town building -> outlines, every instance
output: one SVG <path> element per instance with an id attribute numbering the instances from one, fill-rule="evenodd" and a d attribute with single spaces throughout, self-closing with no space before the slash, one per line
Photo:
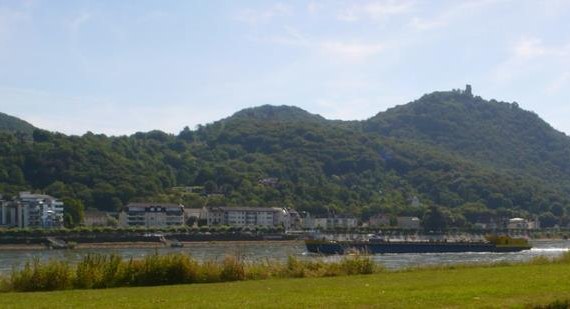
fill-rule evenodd
<path id="1" fill-rule="evenodd" d="M 53 228 L 62 227 L 63 225 L 64 203 L 48 195 L 38 194 L 33 194 L 29 192 L 20 192 L 18 200 L 24 207 L 23 215 L 24 215 L 22 219 L 24 227 L 32 227 Z"/>
<path id="2" fill-rule="evenodd" d="M 84 213 L 83 225 L 86 226 L 96 227 L 100 227 L 109 226 L 111 222 L 115 221 L 115 225 L 116 223 L 116 219 L 112 218 L 112 216 L 108 213 L 103 211 L 95 210 L 86 210 Z"/>
<path id="3" fill-rule="evenodd" d="M 287 211 L 289 215 L 290 228 L 293 229 L 302 229 L 303 226 L 302 223 L 303 218 L 299 212 L 293 209 L 289 208 L 287 208 Z"/>
<path id="4" fill-rule="evenodd" d="M 396 218 L 397 223 L 397 227 L 401 229 L 410 229 L 415 230 L 420 229 L 420 219 L 417 217 L 404 216 L 400 216 Z"/>
<path id="5" fill-rule="evenodd" d="M 478 221 L 473 224 L 474 227 L 478 229 L 488 230 L 492 230 L 497 229 L 500 227 L 495 221 L 491 220 L 486 220 L 488 221 Z"/>
<path id="6" fill-rule="evenodd" d="M 304 228 L 309 229 L 320 229 L 324 230 L 341 229 L 350 229 L 358 227 L 358 221 L 356 218 L 348 216 L 338 216 L 316 217 L 309 217 L 304 218 Z"/>
<path id="7" fill-rule="evenodd" d="M 144 227 L 148 228 L 155 227 L 159 228 L 173 226 L 185 225 L 184 207 L 183 205 L 164 203 L 130 203 L 126 206 L 125 206 L 119 214 L 119 225 L 125 227 Z"/>
<path id="8" fill-rule="evenodd" d="M 420 219 L 418 217 L 408 216 L 403 216 L 391 217 L 386 214 L 377 214 L 369 219 L 369 227 L 378 228 L 385 228 L 392 227 L 390 228 L 409 229 L 420 229 L 421 223 Z"/>
<path id="9" fill-rule="evenodd" d="M 22 227 L 23 208 L 21 204 L 13 201 L 0 200 L 0 226 L 7 227 Z"/>
<path id="10" fill-rule="evenodd" d="M 209 207 L 204 209 L 206 220 L 208 226 L 219 225 L 236 226 L 240 227 L 251 226 L 278 227 L 282 227 L 286 229 L 290 228 L 291 224 L 289 213 L 287 209 L 275 207 L 271 208 L 251 207 Z"/>
<path id="11" fill-rule="evenodd" d="M 207 215 L 206 212 L 206 208 L 184 208 L 186 224 L 188 225 L 197 227 L 202 224 L 205 224 L 206 219 Z"/>
<path id="12" fill-rule="evenodd" d="M 63 226 L 64 203 L 49 195 L 37 194 L 33 194 L 29 192 L 21 192 L 14 201 L 0 201 L 0 223 L 2 226 L 13 227 L 26 228 L 30 227 L 35 228 L 57 228 Z"/>
<path id="13" fill-rule="evenodd" d="M 371 217 L 370 218 L 368 222 L 368 226 L 371 227 L 375 228 L 386 227 L 390 227 L 392 222 L 391 221 L 390 216 L 385 214 L 378 214 Z"/>
<path id="14" fill-rule="evenodd" d="M 529 220 L 522 218 L 510 218 L 508 222 L 507 229 L 511 230 L 516 229 L 526 230 L 531 229 L 539 229 L 540 225 L 538 220 Z"/>

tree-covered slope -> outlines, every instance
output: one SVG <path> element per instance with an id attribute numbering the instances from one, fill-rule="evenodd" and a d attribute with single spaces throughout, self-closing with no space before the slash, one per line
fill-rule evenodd
<path id="1" fill-rule="evenodd" d="M 422 216 L 429 205 L 442 206 L 451 225 L 462 226 L 492 216 L 540 214 L 552 222 L 568 222 L 566 214 L 570 209 L 568 163 L 562 159 L 568 152 L 568 138 L 550 127 L 535 115 L 510 104 L 483 100 L 461 92 L 456 91 L 430 94 L 413 103 L 395 108 L 363 122 L 330 121 L 295 107 L 281 106 L 265 106 L 243 110 L 225 119 L 191 130 L 186 128 L 177 135 L 154 131 L 123 137 L 88 134 L 78 137 L 36 130 L 32 139 L 23 139 L 11 133 L 0 133 L 0 191 L 9 193 L 25 189 L 41 190 L 56 196 L 80 199 L 88 206 L 115 211 L 130 200 L 159 200 L 183 203 L 192 207 L 209 205 L 287 206 L 316 213 L 348 213 L 364 218 L 379 212 Z M 418 196 L 424 206 L 413 207 L 409 201 Z"/>
<path id="2" fill-rule="evenodd" d="M 0 132 L 20 132 L 28 134 L 31 134 L 35 128 L 34 126 L 25 121 L 20 119 L 0 112 Z"/>
<path id="3" fill-rule="evenodd" d="M 376 133 L 386 136 L 429 144 L 476 162 L 491 166 L 496 169 L 506 169 L 549 180 L 553 185 L 562 182 L 568 184 L 570 172 L 570 138 L 564 134 L 555 130 L 547 123 L 531 112 L 519 108 L 518 104 L 484 100 L 463 91 L 451 91 L 431 93 L 411 103 L 393 108 L 366 121 L 364 125 L 367 132 Z"/>

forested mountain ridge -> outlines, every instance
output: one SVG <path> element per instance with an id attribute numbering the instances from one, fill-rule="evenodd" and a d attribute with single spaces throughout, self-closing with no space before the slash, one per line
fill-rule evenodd
<path id="1" fill-rule="evenodd" d="M 0 191 L 8 193 L 26 189 L 39 190 L 57 196 L 79 199 L 88 206 L 108 210 L 116 210 L 129 201 L 154 200 L 181 202 L 190 207 L 213 205 L 286 206 L 316 213 L 344 213 L 356 215 L 364 219 L 379 212 L 422 216 L 429 205 L 443 206 L 450 225 L 463 226 L 494 216 L 541 215 L 545 223 L 567 223 L 570 208 L 567 157 L 568 137 L 554 130 L 534 114 L 522 110 L 514 104 L 484 100 L 462 91 L 429 93 L 413 103 L 394 108 L 364 121 L 332 121 L 292 106 L 265 106 L 243 110 L 225 119 L 190 130 L 186 128 L 177 135 L 156 131 L 115 138 L 89 133 L 80 137 L 35 130 L 32 139 L 22 139 L 11 133 L 0 133 Z M 423 206 L 413 207 L 409 201 L 418 196 Z M 269 185 L 260 180 L 268 178 L 278 181 Z"/>
<path id="2" fill-rule="evenodd" d="M 234 120 L 238 118 L 272 121 L 289 121 L 300 122 L 304 121 L 313 122 L 323 122 L 327 121 L 323 116 L 312 114 L 300 108 L 293 106 L 289 106 L 283 105 L 279 106 L 267 105 L 257 107 L 247 108 L 239 111 L 225 119 L 228 120 Z"/>
<path id="3" fill-rule="evenodd" d="M 27 134 L 31 134 L 35 128 L 34 126 L 25 121 L 20 119 L 0 112 L 0 132 L 19 132 Z"/>
<path id="4" fill-rule="evenodd" d="M 518 104 L 484 100 L 469 93 L 457 90 L 449 92 L 437 92 L 425 95 L 418 100 L 405 105 L 393 108 L 366 121 L 365 130 L 396 138 L 416 141 L 431 144 L 453 153 L 497 169 L 507 169 L 551 180 L 551 181 L 568 183 L 570 172 L 570 138 L 563 133 L 555 130 L 547 123 L 531 112 L 521 109 Z"/>

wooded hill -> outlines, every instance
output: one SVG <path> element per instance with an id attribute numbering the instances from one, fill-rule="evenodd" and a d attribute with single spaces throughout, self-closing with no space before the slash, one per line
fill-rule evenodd
<path id="1" fill-rule="evenodd" d="M 440 206 L 450 226 L 460 226 L 504 216 L 524 216 L 539 215 L 544 225 L 567 224 L 570 211 L 570 137 L 555 130 L 535 114 L 521 109 L 517 104 L 484 100 L 468 91 L 453 90 L 428 94 L 413 102 L 390 109 L 364 121 L 333 121 L 292 106 L 264 106 L 242 110 L 230 117 L 191 130 L 187 127 L 177 135 L 156 131 L 116 137 L 88 133 L 82 136 L 69 136 L 37 129 L 26 134 L 14 134 L 13 128 L 0 134 L 0 192 L 14 193 L 20 190 L 40 190 L 55 196 L 82 200 L 87 206 L 105 210 L 116 210 L 130 201 L 150 200 L 180 202 L 189 207 L 211 205 L 287 206 L 317 214 L 331 213 L 356 215 L 363 219 L 380 212 L 423 216 L 429 206 Z M 2 123 L 14 120 L 0 117 L 0 128 L 13 127 Z M 411 206 L 411 199 L 418 197 L 423 206 Z"/>
<path id="2" fill-rule="evenodd" d="M 0 131 L 6 132 L 30 134 L 37 128 L 27 122 L 17 118 L 0 112 Z"/>

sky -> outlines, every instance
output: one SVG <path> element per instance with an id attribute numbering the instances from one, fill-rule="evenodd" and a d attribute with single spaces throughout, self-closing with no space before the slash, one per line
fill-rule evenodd
<path id="1" fill-rule="evenodd" d="M 38 127 L 67 134 L 100 133 L 120 135 L 157 129 L 172 133 L 218 120 L 244 108 L 268 104 L 297 106 L 330 119 L 359 120 L 368 118 L 391 107 L 412 101 L 429 92 L 472 86 L 474 94 L 485 98 L 518 103 L 523 108 L 535 112 L 555 128 L 570 135 L 570 0 L 528 1 L 524 0 L 432 1 L 421 0 L 341 1 L 162 1 L 0 0 L 0 111 L 24 119 Z"/>

